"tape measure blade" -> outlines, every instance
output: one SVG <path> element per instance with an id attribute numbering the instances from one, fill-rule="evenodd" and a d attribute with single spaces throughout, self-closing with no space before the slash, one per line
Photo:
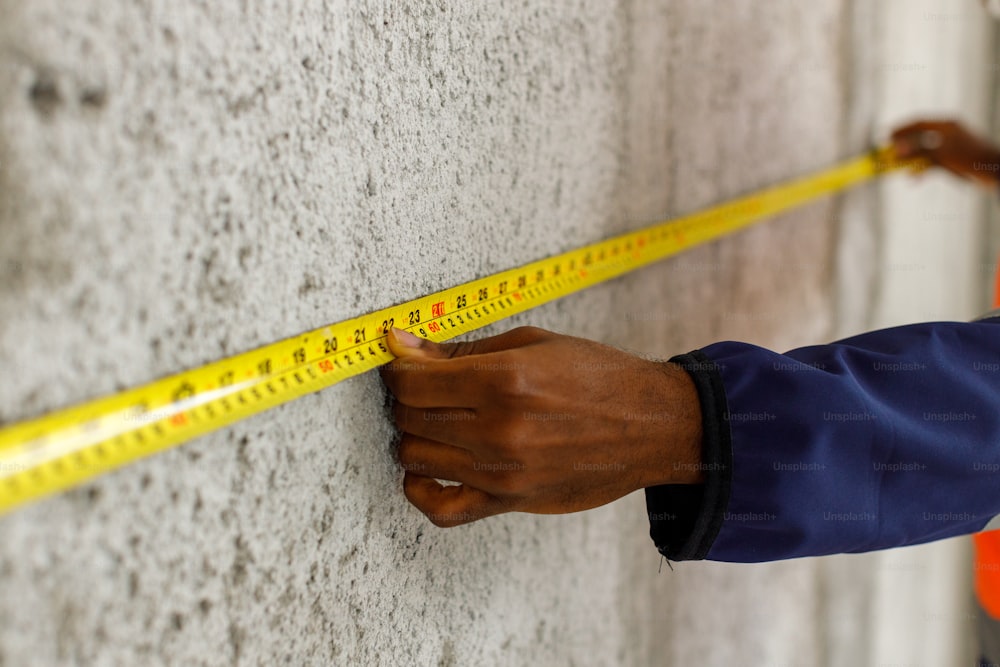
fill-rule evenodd
<path id="1" fill-rule="evenodd" d="M 433 294 L 313 330 L 132 389 L 0 429 L 0 514 L 31 500 L 71 488 L 97 476 L 372 369 L 393 359 L 385 337 L 394 325 L 438 342 L 472 331 L 732 233 L 777 214 L 878 175 L 923 163 L 899 162 L 887 148 L 806 176 L 712 207 L 440 291 Z"/>

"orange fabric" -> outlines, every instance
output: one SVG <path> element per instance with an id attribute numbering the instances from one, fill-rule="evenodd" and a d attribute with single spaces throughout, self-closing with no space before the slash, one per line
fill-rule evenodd
<path id="1" fill-rule="evenodd" d="M 995 288 L 993 306 L 1000 308 L 1000 258 L 998 258 L 997 270 Z"/>
<path id="2" fill-rule="evenodd" d="M 1000 529 L 974 535 L 975 554 L 974 569 L 975 591 L 981 607 L 991 616 L 996 619 L 1000 619 Z"/>

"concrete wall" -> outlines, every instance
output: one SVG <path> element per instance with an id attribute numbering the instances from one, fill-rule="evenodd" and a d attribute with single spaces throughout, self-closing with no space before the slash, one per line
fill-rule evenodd
<path id="1" fill-rule="evenodd" d="M 944 173 L 929 173 L 921 177 L 893 179 L 885 183 L 879 198 L 880 241 L 877 255 L 881 278 L 872 299 L 869 324 L 881 327 L 920 321 L 973 319 L 988 310 L 987 289 L 992 286 L 992 271 L 984 271 L 984 212 L 992 197 Z M 994 26 L 977 2 L 945 3 L 931 0 L 881 2 L 882 56 L 875 80 L 878 99 L 875 130 L 884 136 L 892 127 L 915 116 L 958 118 L 980 133 L 988 132 L 988 111 L 995 91 L 988 86 Z M 872 556 L 879 575 L 873 585 L 871 614 L 881 628 L 872 645 L 871 664 L 971 664 L 973 656 L 968 643 L 973 631 L 969 604 L 971 599 L 970 542 L 964 538 L 919 547 L 885 552 Z"/>
<path id="2" fill-rule="evenodd" d="M 620 1 L 451 3 L 410 0 L 309 3 L 224 2 L 0 0 L 0 369 L 0 421 L 11 421 L 117 389 L 695 208 L 819 167 L 865 148 L 879 122 L 878 40 L 888 19 L 862 1 Z M 216 433 L 0 520 L 0 665 L 505 664 L 857 665 L 878 653 L 882 618 L 868 593 L 880 576 L 872 557 L 812 560 L 753 566 L 694 563 L 658 574 L 640 493 L 594 512 L 564 517 L 511 515 L 444 532 L 433 527 L 402 498 L 383 386 L 371 373 Z M 871 232 L 877 197 L 871 189 L 808 207 L 734 238 L 518 317 L 485 334 L 527 322 L 665 357 L 725 337 L 782 348 L 815 342 L 874 322 L 873 287 L 879 284 L 885 233 Z M 959 58 L 939 44 L 941 61 Z"/>
<path id="3" fill-rule="evenodd" d="M 993 269 L 984 270 L 985 212 L 988 195 L 944 174 L 926 173 L 917 178 L 891 178 L 867 196 L 852 196 L 844 208 L 838 266 L 838 335 L 847 335 L 868 329 L 931 320 L 970 320 L 986 310 Z M 893 0 L 864 8 L 865 17 L 856 34 L 856 48 L 867 49 L 865 72 L 855 80 L 869 89 L 860 91 L 851 110 L 854 126 L 865 126 L 874 140 L 884 140 L 894 126 L 920 118 L 956 118 L 985 134 L 995 89 L 989 85 L 995 27 L 977 3 L 951 3 L 934 0 Z M 872 628 L 866 647 L 858 652 L 859 663 L 873 665 L 918 665 L 969 664 L 973 661 L 969 540 L 958 539 L 864 556 L 826 559 L 823 565 L 832 581 L 865 580 L 871 588 L 851 609 L 868 617 Z"/>

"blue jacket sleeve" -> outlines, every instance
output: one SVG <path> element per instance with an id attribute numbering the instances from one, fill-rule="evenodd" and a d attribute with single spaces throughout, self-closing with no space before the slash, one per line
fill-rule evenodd
<path id="1" fill-rule="evenodd" d="M 805 347 L 782 354 L 744 343 L 721 342 L 673 360 L 686 368 L 698 389 L 704 425 L 703 461 L 706 483 L 697 487 L 665 486 L 646 490 L 652 537 L 661 553 L 672 560 L 707 559 L 737 562 L 755 562 L 847 552 L 861 552 L 919 543 L 979 531 L 1000 513 L 1000 317 L 973 323 L 927 323 L 880 330 L 825 345 Z"/>

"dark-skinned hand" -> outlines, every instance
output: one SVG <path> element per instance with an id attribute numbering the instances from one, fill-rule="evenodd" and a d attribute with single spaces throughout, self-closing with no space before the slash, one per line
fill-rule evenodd
<path id="1" fill-rule="evenodd" d="M 395 398 L 395 421 L 402 434 L 397 455 L 404 470 L 404 492 L 408 500 L 438 526 L 455 526 L 509 511 L 551 514 L 574 512 L 603 505 L 642 488 L 667 483 L 701 483 L 701 412 L 694 385 L 685 371 L 674 364 L 648 360 L 590 341 L 525 326 L 488 339 L 439 345 L 395 328 L 388 337 L 389 346 L 398 359 L 382 368 L 383 379 Z"/>
<path id="2" fill-rule="evenodd" d="M 995 188 L 1000 184 L 1000 150 L 986 139 L 976 136 L 959 123 L 951 120 L 917 121 L 896 129 L 892 135 L 892 140 L 897 156 L 902 159 L 924 159 L 959 176 L 970 179 L 982 185 Z"/>

